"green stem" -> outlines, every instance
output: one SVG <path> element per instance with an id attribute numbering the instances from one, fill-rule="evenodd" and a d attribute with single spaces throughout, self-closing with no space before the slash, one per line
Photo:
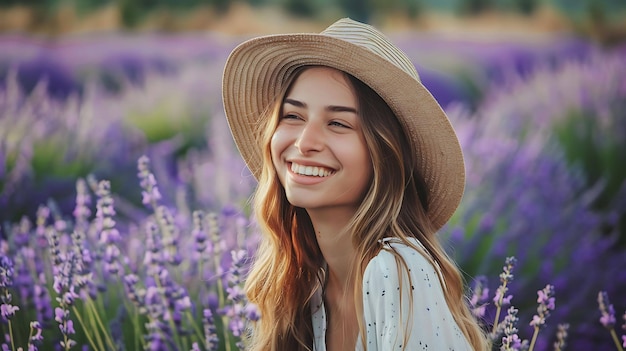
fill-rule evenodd
<path id="1" fill-rule="evenodd" d="M 104 343 L 100 334 L 97 329 L 95 320 L 93 314 L 94 313 L 90 313 L 88 308 L 84 305 L 88 315 L 90 324 L 90 330 L 96 331 L 95 332 L 96 340 L 101 347 L 104 347 Z"/>
<path id="2" fill-rule="evenodd" d="M 8 322 L 9 336 L 11 341 L 11 345 L 12 351 L 15 351 L 15 345 L 13 336 L 13 332 L 11 320 L 8 320 Z"/>
<path id="3" fill-rule="evenodd" d="M 203 343 L 202 340 L 204 340 L 204 332 L 200 330 L 200 329 L 197 324 L 194 320 L 193 317 L 189 311 L 188 310 L 185 314 L 187 317 L 190 323 L 201 343 Z"/>
<path id="4" fill-rule="evenodd" d="M 612 327 L 610 330 L 610 333 L 614 342 L 616 346 L 618 351 L 624 351 L 623 347 L 622 346 L 614 329 Z"/>
<path id="5" fill-rule="evenodd" d="M 535 326 L 534 328 L 534 332 L 532 337 L 528 351 L 532 351 L 536 342 L 537 336 L 538 336 L 539 328 L 540 327 Z"/>
<path id="6" fill-rule="evenodd" d="M 88 331 L 91 328 L 88 328 L 80 315 L 77 310 L 76 307 L 72 307 L 74 313 L 83 330 L 85 331 L 85 335 L 87 338 L 89 343 L 94 350 L 104 349 L 103 345 L 100 343 L 96 344 Z"/>
<path id="7" fill-rule="evenodd" d="M 94 303 L 92 299 L 88 298 L 87 300 L 88 304 L 95 318 L 98 325 L 104 333 L 105 339 L 107 343 L 112 350 L 116 350 L 115 344 L 109 334 L 107 329 L 102 321 Z"/>
<path id="8" fill-rule="evenodd" d="M 146 344 L 144 338 L 140 337 L 143 333 L 139 325 L 139 319 L 140 315 L 135 305 L 131 305 L 127 299 L 123 299 L 125 306 L 126 310 L 129 311 L 129 315 L 132 315 L 131 321 L 133 326 L 134 331 L 133 336 L 134 334 L 134 346 L 133 350 L 146 350 Z M 130 312 L 131 310 L 135 310 L 134 314 Z M 141 342 L 141 348 L 140 345 L 140 340 Z"/>

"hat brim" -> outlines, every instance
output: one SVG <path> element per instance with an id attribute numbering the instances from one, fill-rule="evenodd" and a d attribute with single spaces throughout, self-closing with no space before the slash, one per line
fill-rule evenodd
<path id="1" fill-rule="evenodd" d="M 321 34 L 287 34 L 261 37 L 246 41 L 234 49 L 225 65 L 222 90 L 225 113 L 235 142 L 250 171 L 258 180 L 262 165 L 262 146 L 255 138 L 255 130 L 263 113 L 274 100 L 296 68 L 308 65 L 328 66 L 349 73 L 369 86 L 383 98 L 394 112 L 400 121 L 413 149 L 406 152 L 415 152 L 419 161 L 418 166 L 429 191 L 429 206 L 427 214 L 438 230 L 449 220 L 461 201 L 465 184 L 465 170 L 462 152 L 456 135 L 444 111 L 423 84 L 389 61 L 367 49 L 343 40 Z"/>

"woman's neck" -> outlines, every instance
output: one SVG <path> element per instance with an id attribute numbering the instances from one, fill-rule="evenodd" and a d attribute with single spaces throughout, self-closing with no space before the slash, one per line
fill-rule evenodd
<path id="1" fill-rule="evenodd" d="M 308 212 L 315 230 L 317 242 L 328 266 L 328 282 L 336 288 L 343 292 L 347 287 L 351 287 L 353 279 L 352 265 L 355 253 L 351 236 L 351 231 L 348 226 L 355 211 L 343 211 L 336 209 L 331 210 L 309 210 Z"/>

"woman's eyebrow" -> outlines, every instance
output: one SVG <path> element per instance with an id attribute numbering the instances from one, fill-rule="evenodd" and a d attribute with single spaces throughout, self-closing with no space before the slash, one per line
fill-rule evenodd
<path id="1" fill-rule="evenodd" d="M 353 113 L 358 114 L 358 112 L 356 108 L 352 107 L 336 105 L 329 105 L 325 107 L 325 111 L 326 110 L 330 112 L 349 112 Z M 292 105 L 296 107 L 303 108 L 307 108 L 307 104 L 301 101 L 289 98 L 285 98 L 283 103 Z"/>
<path id="2" fill-rule="evenodd" d="M 285 97 L 283 104 L 289 104 L 298 107 L 302 108 L 306 108 L 307 106 L 305 103 L 294 99 L 286 98 Z"/>

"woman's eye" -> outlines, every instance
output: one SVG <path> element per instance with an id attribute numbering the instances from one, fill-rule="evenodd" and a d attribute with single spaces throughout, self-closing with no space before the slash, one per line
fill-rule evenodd
<path id="1" fill-rule="evenodd" d="M 350 128 L 349 126 L 340 122 L 336 121 L 331 121 L 329 124 L 329 125 L 334 126 L 345 128 Z"/>
<path id="2" fill-rule="evenodd" d="M 282 119 L 299 119 L 300 117 L 294 114 L 287 114 L 283 115 Z"/>

